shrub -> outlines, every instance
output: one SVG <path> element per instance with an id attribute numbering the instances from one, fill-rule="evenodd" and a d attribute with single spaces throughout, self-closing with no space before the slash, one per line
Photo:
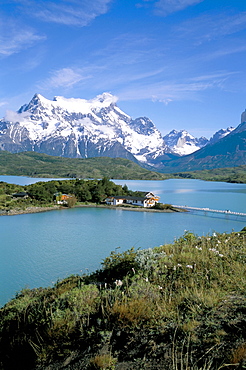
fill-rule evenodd
<path id="1" fill-rule="evenodd" d="M 93 358 L 90 361 L 90 370 L 114 370 L 117 362 L 117 359 L 111 356 L 113 355 L 109 354 L 100 354 L 102 355 L 97 355 Z"/>

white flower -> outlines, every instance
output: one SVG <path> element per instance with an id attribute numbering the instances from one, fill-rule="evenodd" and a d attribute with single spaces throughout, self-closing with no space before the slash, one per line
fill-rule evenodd
<path id="1" fill-rule="evenodd" d="M 193 269 L 193 266 L 191 265 L 186 265 L 187 268 Z"/>
<path id="2" fill-rule="evenodd" d="M 221 254 L 217 254 L 221 257 L 223 257 L 225 255 Z"/>
<path id="3" fill-rule="evenodd" d="M 115 282 L 116 286 L 122 286 L 123 282 L 120 280 L 116 280 Z"/>

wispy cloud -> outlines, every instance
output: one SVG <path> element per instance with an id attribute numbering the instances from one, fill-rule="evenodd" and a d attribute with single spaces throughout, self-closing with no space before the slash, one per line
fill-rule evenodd
<path id="1" fill-rule="evenodd" d="M 143 81 L 144 82 L 138 84 L 132 85 L 124 89 L 120 90 L 117 94 L 121 100 L 139 100 L 143 99 L 161 102 L 167 104 L 172 101 L 191 100 L 201 100 L 201 93 L 206 90 L 210 89 L 217 88 L 223 89 L 223 85 L 228 76 L 228 73 L 220 73 L 194 77 L 179 83 L 175 81 L 165 82 L 165 81 L 154 83 L 147 84 Z"/>
<path id="2" fill-rule="evenodd" d="M 246 12 L 241 12 L 241 13 L 229 15 L 225 13 L 215 14 L 217 15 L 206 14 L 189 20 L 179 25 L 176 29 L 175 35 L 194 43 L 199 44 L 207 41 L 211 41 L 219 38 L 234 34 L 241 31 L 246 29 Z"/>
<path id="3" fill-rule="evenodd" d="M 0 101 L 0 107 L 2 107 L 8 104 L 6 101 Z"/>
<path id="4" fill-rule="evenodd" d="M 77 26 L 82 27 L 88 25 L 92 20 L 101 15 L 107 13 L 110 4 L 113 0 L 67 0 L 45 1 L 36 1 L 36 2 L 28 0 L 17 0 L 20 4 L 23 10 L 30 15 L 35 17 L 42 21 L 61 24 L 71 26 Z"/>
<path id="5" fill-rule="evenodd" d="M 204 1 L 205 0 L 160 0 L 155 4 L 158 15 L 162 15 L 165 16 L 171 13 L 172 13 L 185 9 L 185 8 L 190 6 L 195 5 Z"/>
<path id="6" fill-rule="evenodd" d="M 171 13 L 175 12 L 180 11 L 190 6 L 195 5 L 204 1 L 205 0 L 157 0 L 159 1 L 153 0 L 141 0 L 145 3 L 138 3 L 137 6 L 139 7 L 144 6 L 148 6 L 152 3 L 154 2 L 155 12 L 157 15 L 166 16 Z"/>
<path id="7" fill-rule="evenodd" d="M 69 68 L 63 68 L 52 72 L 52 73 L 50 77 L 40 83 L 38 87 L 45 90 L 56 88 L 70 88 L 77 84 L 83 80 L 90 78 L 90 74 L 85 74 L 82 70 L 75 68 L 77 69 Z"/>
<path id="8" fill-rule="evenodd" d="M 10 21 L 7 22 L 8 24 L 6 28 L 6 21 L 4 22 L 0 19 L 0 55 L 5 57 L 19 52 L 32 46 L 38 42 L 43 40 L 47 37 L 38 34 L 29 27 L 24 27 Z M 21 28 L 21 33 L 20 31 Z"/>

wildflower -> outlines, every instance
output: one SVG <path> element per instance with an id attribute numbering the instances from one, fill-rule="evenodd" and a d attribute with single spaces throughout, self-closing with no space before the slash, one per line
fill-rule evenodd
<path id="1" fill-rule="evenodd" d="M 186 265 L 187 268 L 193 269 L 193 266 L 191 265 Z"/>
<path id="2" fill-rule="evenodd" d="M 162 290 L 164 288 L 162 286 L 158 286 L 159 290 Z"/>
<path id="3" fill-rule="evenodd" d="M 116 286 L 122 286 L 123 282 L 120 280 L 116 280 L 115 282 Z"/>
<path id="4" fill-rule="evenodd" d="M 178 262 L 177 267 L 182 267 L 182 264 L 179 264 Z"/>
<path id="5" fill-rule="evenodd" d="M 146 283 L 147 282 L 149 281 L 147 276 L 145 279 Z"/>
<path id="6" fill-rule="evenodd" d="M 221 254 L 217 254 L 221 257 L 223 257 L 225 255 Z"/>
<path id="7" fill-rule="evenodd" d="M 218 235 L 215 233 L 215 232 L 211 235 L 215 237 Z"/>

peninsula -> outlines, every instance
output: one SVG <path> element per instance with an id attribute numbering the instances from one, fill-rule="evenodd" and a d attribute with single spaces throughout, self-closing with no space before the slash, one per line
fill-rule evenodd
<path id="1" fill-rule="evenodd" d="M 173 207 L 169 204 L 163 204 L 158 202 L 159 198 L 152 193 L 147 192 L 135 191 L 129 190 L 127 186 L 117 185 L 105 177 L 100 180 L 82 180 L 78 179 L 72 180 L 53 180 L 45 182 L 39 182 L 29 185 L 24 186 L 0 182 L 0 215 L 14 215 L 28 213 L 34 213 L 60 209 L 66 207 L 70 208 L 75 207 L 97 207 L 120 208 L 126 210 L 165 212 L 183 211 L 177 207 Z"/>

